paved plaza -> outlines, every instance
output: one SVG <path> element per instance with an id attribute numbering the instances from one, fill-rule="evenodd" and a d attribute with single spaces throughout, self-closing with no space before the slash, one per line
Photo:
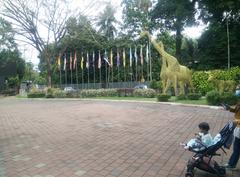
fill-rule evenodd
<path id="1" fill-rule="evenodd" d="M 184 177 L 186 163 L 192 154 L 191 152 L 183 150 L 179 145 L 180 142 L 185 142 L 193 137 L 194 133 L 198 131 L 198 125 L 201 121 L 205 121 L 209 122 L 212 135 L 215 135 L 225 124 L 229 120 L 233 119 L 233 114 L 223 110 L 192 106 L 176 105 L 172 105 L 157 103 L 151 103 L 111 101 L 67 100 L 35 100 L 8 98 L 0 98 L 0 177 L 117 177 Z M 215 159 L 221 164 L 225 164 L 233 150 L 227 150 L 227 155 L 219 151 L 223 155 Z M 238 165 L 238 170 L 227 172 L 227 177 L 240 177 L 240 165 Z M 196 177 L 217 177 L 198 170 L 194 173 Z"/>

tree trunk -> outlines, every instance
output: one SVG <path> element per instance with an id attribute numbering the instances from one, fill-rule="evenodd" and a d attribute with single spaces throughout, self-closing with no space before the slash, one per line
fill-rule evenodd
<path id="1" fill-rule="evenodd" d="M 47 63 L 47 75 L 48 87 L 52 87 L 52 83 L 51 72 L 51 68 L 50 57 L 48 56 L 46 57 Z"/>
<path id="2" fill-rule="evenodd" d="M 182 39 L 181 30 L 182 26 L 181 28 L 181 22 L 177 22 L 176 27 L 176 57 L 180 62 L 181 58 L 181 51 Z"/>

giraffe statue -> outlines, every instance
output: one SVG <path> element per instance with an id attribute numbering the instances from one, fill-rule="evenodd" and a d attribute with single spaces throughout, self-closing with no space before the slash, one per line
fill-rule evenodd
<path id="1" fill-rule="evenodd" d="M 140 34 L 141 38 L 142 37 L 146 35 L 149 39 L 155 48 L 159 53 L 162 57 L 162 66 L 160 76 L 161 80 L 162 78 L 163 86 L 163 93 L 167 94 L 167 92 L 170 88 L 171 84 L 173 84 L 175 95 L 178 95 L 178 86 L 180 87 L 180 91 L 179 94 L 185 94 L 185 90 L 184 88 L 187 83 L 190 87 L 192 90 L 192 79 L 191 81 L 192 74 L 191 70 L 189 70 L 186 66 L 180 65 L 177 59 L 173 56 L 169 54 L 164 50 L 164 46 L 162 42 L 158 42 L 152 38 L 148 31 L 142 31 Z"/>

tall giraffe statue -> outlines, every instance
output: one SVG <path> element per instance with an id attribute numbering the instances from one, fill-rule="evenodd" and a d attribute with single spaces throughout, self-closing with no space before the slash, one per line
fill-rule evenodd
<path id="1" fill-rule="evenodd" d="M 192 76 L 192 72 L 186 66 L 180 65 L 177 59 L 173 56 L 169 54 L 164 50 L 164 46 L 162 42 L 158 42 L 152 38 L 148 31 L 142 31 L 140 35 L 142 37 L 146 35 L 149 39 L 155 48 L 159 53 L 162 57 L 162 66 L 160 76 L 161 80 L 162 78 L 163 86 L 163 93 L 167 94 L 167 92 L 170 88 L 171 84 L 173 84 L 175 95 L 178 95 L 178 86 L 180 87 L 180 91 L 179 94 L 185 94 L 185 90 L 184 88 L 187 83 L 191 88 L 192 90 L 192 79 L 191 81 Z"/>

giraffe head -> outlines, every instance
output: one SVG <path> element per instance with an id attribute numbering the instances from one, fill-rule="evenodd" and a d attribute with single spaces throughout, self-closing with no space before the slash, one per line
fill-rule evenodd
<path id="1" fill-rule="evenodd" d="M 140 32 L 140 37 L 145 37 L 143 36 L 149 35 L 149 32 L 145 30 L 144 30 Z"/>

